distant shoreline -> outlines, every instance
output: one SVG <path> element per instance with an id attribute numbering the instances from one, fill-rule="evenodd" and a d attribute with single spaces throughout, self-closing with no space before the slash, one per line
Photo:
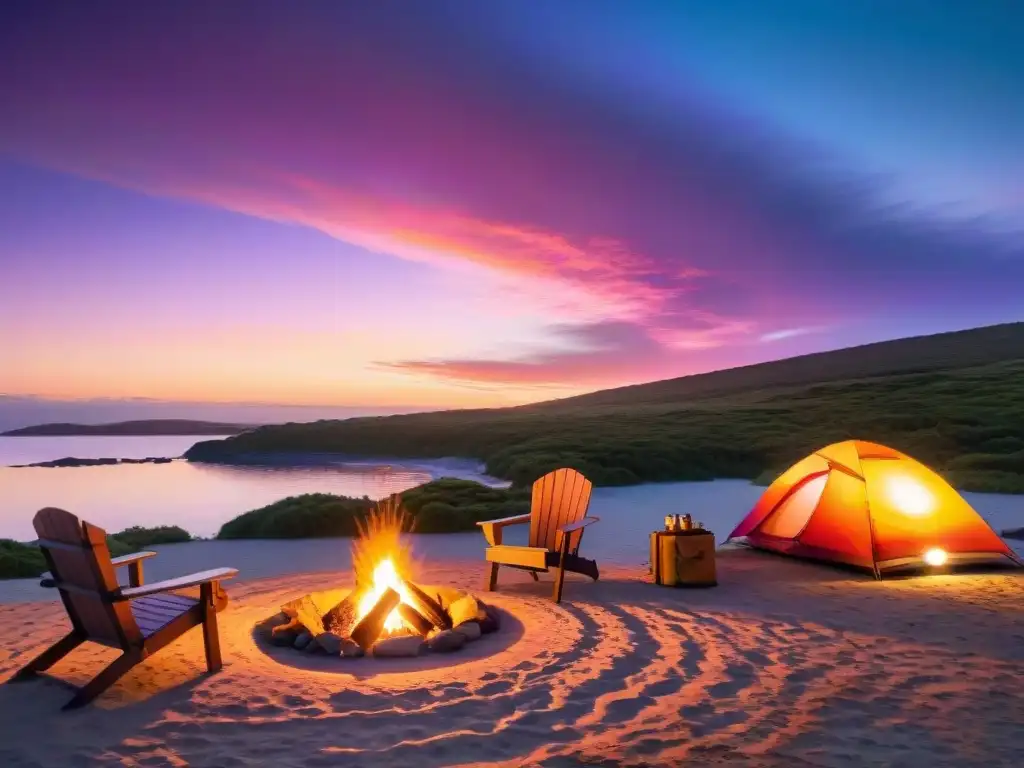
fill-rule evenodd
<path id="1" fill-rule="evenodd" d="M 203 437 L 236 435 L 254 428 L 260 425 L 229 424 L 225 423 L 177 419 L 173 420 L 140 420 L 101 424 L 49 423 L 24 427 L 0 433 L 0 437 L 51 437 L 74 436 L 190 436 Z"/>
<path id="2" fill-rule="evenodd" d="M 165 464 L 181 458 L 179 457 L 149 457 L 137 459 L 129 458 L 88 458 L 66 457 L 61 459 L 23 464 L 10 465 L 10 468 L 58 468 L 119 465 L 124 464 Z"/>

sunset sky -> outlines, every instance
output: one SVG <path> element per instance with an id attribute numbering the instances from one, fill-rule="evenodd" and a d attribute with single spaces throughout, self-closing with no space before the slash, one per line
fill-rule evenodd
<path id="1" fill-rule="evenodd" d="M 598 0 L 367 2 L 5 2 L 0 9 L 0 395 L 23 401 L 123 399 L 421 408 L 512 404 L 891 338 L 1024 319 L 1024 4 L 1008 0 L 609 2 Z"/>

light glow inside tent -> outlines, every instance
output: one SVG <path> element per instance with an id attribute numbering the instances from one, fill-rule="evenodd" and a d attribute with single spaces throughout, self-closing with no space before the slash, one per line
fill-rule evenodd
<path id="1" fill-rule="evenodd" d="M 886 489 L 894 506 L 904 514 L 915 517 L 922 517 L 931 513 L 934 507 L 935 499 L 926 487 L 909 476 L 899 474 L 888 478 Z"/>

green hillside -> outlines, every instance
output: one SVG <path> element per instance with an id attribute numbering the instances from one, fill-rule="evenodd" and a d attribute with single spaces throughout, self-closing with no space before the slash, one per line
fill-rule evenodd
<path id="1" fill-rule="evenodd" d="M 776 471 L 828 442 L 854 437 L 884 443 L 932 465 L 962 489 L 1024 493 L 1024 323 L 875 344 L 713 373 L 608 390 L 578 397 L 516 408 L 455 411 L 262 427 L 225 440 L 200 442 L 185 454 L 192 461 L 234 462 L 252 453 L 333 452 L 373 456 L 439 457 L 460 456 L 484 460 L 490 473 L 522 485 L 559 466 L 574 466 L 602 486 L 654 481 L 753 478 Z"/>

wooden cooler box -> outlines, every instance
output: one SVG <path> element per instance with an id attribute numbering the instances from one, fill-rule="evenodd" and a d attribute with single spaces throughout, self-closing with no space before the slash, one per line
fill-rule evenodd
<path id="1" fill-rule="evenodd" d="M 675 531 L 655 531 L 650 534 L 651 553 L 650 558 L 651 572 L 656 584 L 665 586 L 708 587 L 717 585 L 715 555 L 715 542 L 713 533 L 704 529 L 692 529 Z"/>

